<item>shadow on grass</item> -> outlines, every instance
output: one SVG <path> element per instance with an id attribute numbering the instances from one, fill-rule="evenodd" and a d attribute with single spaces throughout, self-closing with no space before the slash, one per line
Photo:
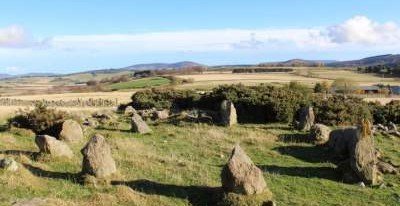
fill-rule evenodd
<path id="1" fill-rule="evenodd" d="M 0 132 L 4 132 L 8 130 L 9 129 L 8 125 L 4 124 L 2 125 L 0 125 Z"/>
<path id="2" fill-rule="evenodd" d="M 115 132 L 128 133 L 132 133 L 131 130 L 127 129 L 122 129 L 112 128 L 96 127 L 96 130 L 101 131 L 108 131 Z"/>
<path id="3" fill-rule="evenodd" d="M 279 140 L 283 142 L 290 143 L 311 143 L 313 142 L 309 136 L 308 134 L 296 133 L 291 133 L 289 134 L 282 134 L 278 136 Z"/>
<path id="4" fill-rule="evenodd" d="M 184 199 L 187 199 L 191 205 L 197 206 L 210 205 L 217 205 L 220 200 L 221 200 L 223 192 L 221 187 L 194 186 L 183 186 L 168 184 L 159 183 L 148 180 L 142 179 L 143 180 L 127 181 L 129 182 L 121 181 L 112 181 L 112 185 L 124 185 L 128 186 L 134 190 L 145 193 L 151 195 L 159 195 Z"/>
<path id="5" fill-rule="evenodd" d="M 331 162 L 331 158 L 329 150 L 329 148 L 322 146 L 301 146 L 293 145 L 291 146 L 283 146 L 274 148 L 274 150 L 278 151 L 280 154 L 284 155 L 288 155 L 304 161 L 306 162 L 315 163 Z"/>
<path id="6" fill-rule="evenodd" d="M 38 157 L 39 156 L 39 152 L 26 151 L 18 150 L 3 150 L 5 151 L 0 151 L 0 154 L 11 155 L 19 156 L 20 155 L 25 155 L 30 157 L 34 159 Z"/>
<path id="7" fill-rule="evenodd" d="M 23 164 L 23 166 L 36 176 L 41 177 L 54 179 L 58 179 L 70 181 L 74 183 L 81 183 L 81 174 L 79 173 L 60 172 L 47 171 L 42 169 L 38 167 L 33 166 L 28 164 Z"/>
<path id="8" fill-rule="evenodd" d="M 257 166 L 265 172 L 274 173 L 281 175 L 294 176 L 298 177 L 311 178 L 317 178 L 326 179 L 334 181 L 339 181 L 340 177 L 337 172 L 335 168 L 331 167 L 285 167 L 273 165 L 260 165 L 262 166 Z"/>

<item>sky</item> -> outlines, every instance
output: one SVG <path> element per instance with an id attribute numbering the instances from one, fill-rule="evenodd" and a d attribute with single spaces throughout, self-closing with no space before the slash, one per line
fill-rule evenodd
<path id="1" fill-rule="evenodd" d="M 399 13 L 400 1 L 396 0 L 278 0 L 250 0 L 246 1 L 218 0 L 104 0 L 2 0 L 0 6 L 0 73 L 16 74 L 29 73 L 67 73 L 95 69 L 118 68 L 141 63 L 193 61 L 209 65 L 234 64 L 252 64 L 298 58 L 316 60 L 348 60 L 390 53 L 395 54 L 400 53 L 400 17 Z"/>

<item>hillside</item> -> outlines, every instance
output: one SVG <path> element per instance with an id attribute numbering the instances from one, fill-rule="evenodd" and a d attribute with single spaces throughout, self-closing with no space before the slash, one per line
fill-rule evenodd
<path id="1" fill-rule="evenodd" d="M 334 62 L 336 61 L 330 60 L 311 60 L 295 59 L 291 59 L 291 60 L 279 62 L 268 62 L 259 64 L 259 66 L 274 67 L 311 67 L 322 66 L 326 64 L 327 63 Z"/>
<path id="2" fill-rule="evenodd" d="M 200 66 L 205 66 L 203 65 L 195 62 L 185 61 L 181 61 L 183 62 L 169 63 L 160 63 L 142 64 L 138 64 L 130 66 L 121 69 L 130 70 L 147 70 L 166 69 L 178 69 L 182 68 Z"/>
<path id="3" fill-rule="evenodd" d="M 6 74 L 0 74 L 0 79 L 2 79 L 10 77 L 10 75 Z"/>
<path id="4" fill-rule="evenodd" d="M 327 66 L 338 67 L 364 67 L 368 66 L 385 65 L 389 65 L 400 64 L 400 55 L 398 54 L 394 55 L 390 54 L 386 55 L 384 55 L 369 57 L 358 60 L 344 61 L 333 62 L 328 64 L 327 65 Z"/>

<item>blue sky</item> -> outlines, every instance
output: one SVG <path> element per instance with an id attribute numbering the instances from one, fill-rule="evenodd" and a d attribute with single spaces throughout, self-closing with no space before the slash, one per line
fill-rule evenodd
<path id="1" fill-rule="evenodd" d="M 231 1 L 223 0 L 172 0 L 168 1 L 142 0 L 138 1 L 132 0 L 84 0 L 3 0 L 0 7 L 0 73 L 52 72 L 63 73 L 102 68 L 116 68 L 139 63 L 162 62 L 171 62 L 189 60 L 212 65 L 219 64 L 242 64 L 284 60 L 294 58 L 317 59 L 336 59 L 343 60 L 388 53 L 400 53 L 400 17 L 398 13 L 400 2 L 395 0 L 348 0 L 344 1 L 330 0 Z"/>

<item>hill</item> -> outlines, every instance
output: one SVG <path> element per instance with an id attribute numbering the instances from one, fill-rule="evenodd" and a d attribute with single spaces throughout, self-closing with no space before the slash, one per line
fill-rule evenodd
<path id="1" fill-rule="evenodd" d="M 0 74 L 0 79 L 8 78 L 12 76 L 8 74 Z"/>
<path id="2" fill-rule="evenodd" d="M 160 63 L 142 64 L 138 64 L 130 66 L 121 69 L 128 70 L 148 70 L 167 69 L 178 69 L 190 67 L 201 66 L 205 66 L 203 65 L 195 62 L 187 61 L 182 61 L 184 62 L 168 63 Z"/>
<path id="3" fill-rule="evenodd" d="M 322 66 L 328 63 L 334 62 L 336 61 L 330 60 L 311 60 L 295 59 L 291 59 L 291 60 L 279 62 L 268 62 L 259 64 L 259 66 L 270 67 L 311 67 Z"/>
<path id="4" fill-rule="evenodd" d="M 157 63 L 141 64 L 137 64 L 121 68 L 102 69 L 96 70 L 92 70 L 81 72 L 71 74 L 69 75 L 84 74 L 88 74 L 86 73 L 95 74 L 110 74 L 123 72 L 130 71 L 151 70 L 175 69 L 179 69 L 191 67 L 201 66 L 205 66 L 205 65 L 194 62 L 188 61 L 181 61 L 183 62 L 169 63 Z"/>
<path id="5" fill-rule="evenodd" d="M 336 67 L 363 67 L 381 65 L 391 65 L 400 64 L 400 55 L 398 54 L 395 55 L 389 54 L 385 55 L 383 55 L 370 57 L 361 59 L 360 60 L 342 61 L 328 63 L 327 66 Z"/>

